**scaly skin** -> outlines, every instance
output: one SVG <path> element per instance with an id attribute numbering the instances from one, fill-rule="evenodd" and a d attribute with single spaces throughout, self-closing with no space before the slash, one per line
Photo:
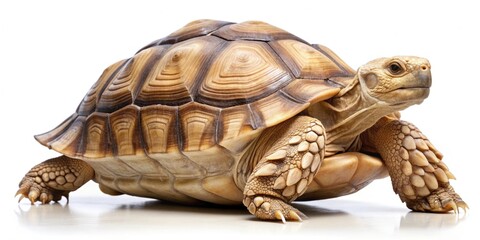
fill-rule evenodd
<path id="1" fill-rule="evenodd" d="M 305 116 L 301 116 L 295 118 L 267 131 L 274 131 L 273 136 L 267 133 L 264 135 L 271 136 L 267 139 L 259 138 L 268 142 L 274 140 L 274 144 L 258 163 L 249 178 L 244 190 L 244 198 L 243 202 L 250 212 L 261 219 L 270 220 L 280 220 L 284 222 L 287 220 L 300 221 L 306 216 L 288 204 L 304 193 L 316 174 L 324 157 L 325 151 L 325 132 L 323 127 L 319 121 L 313 118 Z"/>
<path id="2" fill-rule="evenodd" d="M 64 156 L 59 157 L 47 160 L 33 167 L 25 176 L 20 183 L 16 196 L 21 195 L 19 201 L 26 197 L 30 200 L 32 204 L 38 201 L 44 204 L 48 203 L 52 201 L 58 202 L 64 196 L 68 199 L 69 192 L 76 190 L 94 177 L 94 170 L 86 163 L 80 160 L 74 159 Z"/>
<path id="3" fill-rule="evenodd" d="M 383 159 L 391 177 L 393 188 L 403 202 L 406 202 L 407 207 L 415 211 L 430 212 L 446 212 L 451 211 L 458 212 L 458 208 L 466 209 L 468 206 L 454 190 L 450 184 L 448 179 L 456 179 L 453 175 L 442 161 L 443 156 L 415 126 L 405 121 L 385 117 L 381 120 L 363 136 L 364 140 L 373 144 L 373 147 L 379 152 Z"/>

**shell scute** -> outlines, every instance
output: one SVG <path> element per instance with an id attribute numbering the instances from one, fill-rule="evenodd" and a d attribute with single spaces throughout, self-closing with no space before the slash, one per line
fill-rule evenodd
<path id="1" fill-rule="evenodd" d="M 168 49 L 161 59 L 156 62 L 145 82 L 143 83 L 135 100 L 135 104 L 141 106 L 145 106 L 157 104 L 170 105 L 181 105 L 193 101 L 193 94 L 196 83 L 200 82 L 209 61 L 215 51 L 218 51 L 225 42 L 215 37 L 207 36 L 184 41 L 173 46 Z"/>
<path id="2" fill-rule="evenodd" d="M 84 152 L 83 155 L 88 158 L 101 158 L 112 157 L 113 153 L 111 143 L 109 127 L 109 119 L 107 114 L 101 113 L 92 113 L 86 120 L 85 129 L 84 133 L 85 145 L 84 150 L 79 152 Z"/>
<path id="3" fill-rule="evenodd" d="M 153 66 L 162 55 L 166 48 L 163 46 L 156 47 L 147 49 L 139 53 L 129 60 L 117 74 L 108 84 L 102 93 L 97 105 L 97 111 L 106 113 L 113 112 L 126 106 L 133 103 L 135 93 L 137 88 L 145 81 Z"/>
<path id="4" fill-rule="evenodd" d="M 301 103 L 293 101 L 289 98 L 280 92 L 277 92 L 265 98 L 259 100 L 255 102 L 250 105 L 253 112 L 260 114 L 260 117 L 264 125 L 259 127 L 264 127 L 273 126 L 285 120 L 284 114 L 288 116 L 293 116 L 297 114 L 302 111 L 310 105 L 310 103 Z M 280 112 L 281 114 L 276 114 Z"/>
<path id="5" fill-rule="evenodd" d="M 327 99 L 336 95 L 340 90 L 340 86 L 335 84 L 334 82 L 322 80 L 298 79 L 296 79 L 283 89 L 282 91 L 293 99 L 294 99 L 298 102 L 318 102 Z"/>
<path id="6" fill-rule="evenodd" d="M 178 107 L 165 106 L 161 105 L 150 105 L 152 106 L 143 107 L 140 114 L 142 129 L 143 141 L 145 144 L 145 149 L 148 155 L 171 152 L 178 152 L 177 119 L 178 111 Z"/>
<path id="7" fill-rule="evenodd" d="M 121 109 L 111 114 L 110 115 L 110 123 L 115 154 L 115 155 L 119 156 L 123 156 L 142 155 L 144 151 L 140 140 L 141 137 L 138 125 L 139 115 L 139 108 L 132 105 Z"/>
<path id="8" fill-rule="evenodd" d="M 210 148 L 217 143 L 217 129 L 219 110 L 220 109 L 201 104 L 192 102 L 179 108 L 180 124 L 181 126 L 183 151 L 185 152 L 198 151 Z"/>
<path id="9" fill-rule="evenodd" d="M 51 148 L 51 142 L 64 133 L 64 131 L 68 130 L 69 128 L 78 116 L 78 115 L 79 114 L 75 113 L 69 117 L 63 121 L 63 122 L 53 129 L 47 132 L 40 134 L 34 136 L 36 140 L 46 147 Z"/>
<path id="10" fill-rule="evenodd" d="M 94 112 L 96 108 L 98 100 L 103 90 L 108 84 L 116 75 L 120 69 L 124 66 L 127 60 L 122 60 L 113 64 L 106 69 L 105 69 L 103 73 L 97 81 L 91 88 L 87 93 L 77 109 L 77 113 L 80 115 L 86 116 Z"/>
<path id="11" fill-rule="evenodd" d="M 252 102 L 269 95 L 286 85 L 293 79 L 289 72 L 271 49 L 266 43 L 253 41 L 233 41 L 216 57 L 198 90 L 198 101 L 209 105 L 221 107 L 228 107 Z"/>
<path id="12" fill-rule="evenodd" d="M 78 116 L 71 124 L 68 128 L 63 131 L 59 136 L 46 145 L 59 152 L 61 152 L 67 155 L 73 156 L 77 156 L 81 154 L 78 150 L 81 143 L 83 130 L 85 126 L 85 116 Z"/>
<path id="13" fill-rule="evenodd" d="M 343 69 L 327 55 L 324 54 L 310 45 L 298 41 L 287 39 L 289 40 L 282 40 L 271 42 L 269 43 L 283 59 L 292 71 L 296 78 L 309 79 L 325 79 L 335 77 L 349 77 L 351 74 Z"/>

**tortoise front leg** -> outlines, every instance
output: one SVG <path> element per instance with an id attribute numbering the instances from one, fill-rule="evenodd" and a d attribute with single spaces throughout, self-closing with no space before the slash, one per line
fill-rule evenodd
<path id="1" fill-rule="evenodd" d="M 288 220 L 301 221 L 304 215 L 298 210 L 292 207 L 289 203 L 299 197 L 307 190 L 307 186 L 311 183 L 319 167 L 324 156 L 325 134 L 324 129 L 320 122 L 314 118 L 302 116 L 293 119 L 272 128 L 265 130 L 254 145 L 256 152 L 265 152 L 254 169 L 247 182 L 244 192 L 244 198 L 243 202 L 250 212 L 261 219 L 270 220 Z M 265 148 L 266 152 L 262 150 Z"/>
<path id="2" fill-rule="evenodd" d="M 94 177 L 94 171 L 92 167 L 83 161 L 67 157 L 68 156 L 61 156 L 59 157 L 47 160 L 33 167 L 25 176 L 20 183 L 16 196 L 21 195 L 19 201 L 26 197 L 30 200 L 32 204 L 39 200 L 43 205 L 52 201 L 58 202 L 63 195 L 68 199 L 69 192 L 76 190 Z"/>
<path id="3" fill-rule="evenodd" d="M 369 130 L 362 136 L 365 142 L 372 145 L 381 156 L 385 163 L 389 172 L 395 192 L 399 195 L 402 202 L 406 202 L 407 207 L 415 211 L 434 212 L 447 212 L 452 210 L 457 212 L 459 207 L 464 209 L 469 207 L 454 190 L 450 184 L 448 179 L 456 179 L 442 160 L 443 156 L 415 126 L 408 122 L 395 119 L 383 118 L 373 128 Z"/>

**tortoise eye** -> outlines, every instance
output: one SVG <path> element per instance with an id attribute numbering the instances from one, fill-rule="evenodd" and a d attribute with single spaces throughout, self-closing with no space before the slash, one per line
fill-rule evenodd
<path id="1" fill-rule="evenodd" d="M 397 75 L 401 74 L 405 71 L 401 64 L 397 62 L 393 62 L 388 65 L 388 69 L 392 74 Z"/>

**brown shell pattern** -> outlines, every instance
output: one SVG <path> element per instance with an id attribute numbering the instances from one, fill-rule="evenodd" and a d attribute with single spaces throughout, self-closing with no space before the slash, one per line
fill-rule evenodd
<path id="1" fill-rule="evenodd" d="M 309 104 L 327 99 L 335 95 L 354 74 L 353 70 L 327 48 L 320 45 L 311 45 L 286 31 L 263 22 L 251 21 L 237 24 L 212 20 L 199 20 L 189 24 L 165 38 L 153 42 L 143 48 L 132 58 L 120 61 L 108 67 L 88 92 L 74 114 L 53 130 L 35 137 L 40 143 L 68 156 L 89 159 L 136 156 L 145 154 L 152 155 L 159 153 L 194 152 L 220 145 L 234 152 L 231 143 L 240 137 L 245 137 L 258 130 L 280 123 L 305 109 Z"/>

